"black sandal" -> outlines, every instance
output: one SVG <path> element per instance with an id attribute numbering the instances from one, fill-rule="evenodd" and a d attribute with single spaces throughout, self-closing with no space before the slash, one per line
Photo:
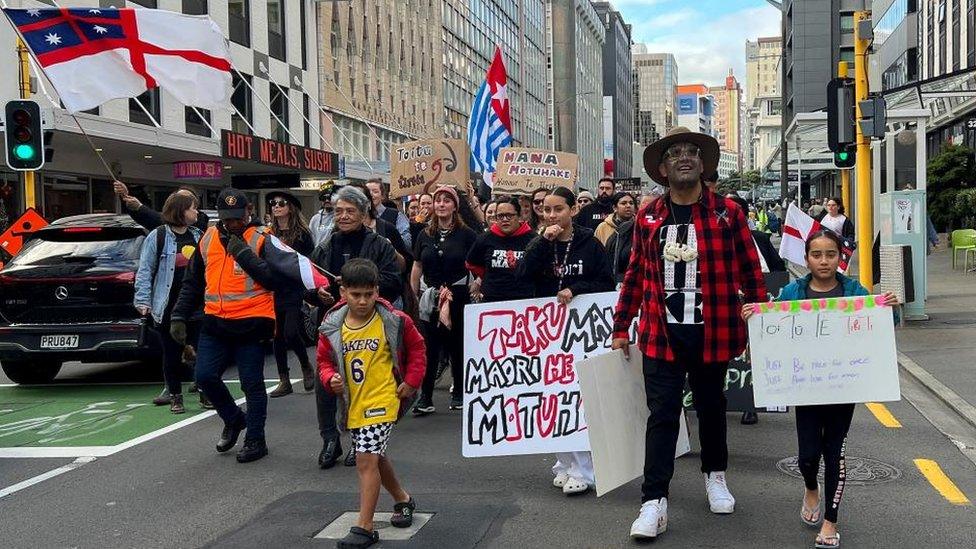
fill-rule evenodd
<path id="1" fill-rule="evenodd" d="M 375 530 L 371 532 L 357 526 L 350 528 L 350 533 L 345 537 L 337 542 L 337 549 L 361 549 L 371 546 L 379 541 L 379 534 Z"/>
<path id="2" fill-rule="evenodd" d="M 396 503 L 394 507 L 394 512 L 390 519 L 390 523 L 393 527 L 402 528 L 406 528 L 411 526 L 413 521 L 413 515 L 416 508 L 416 504 L 414 499 L 412 497 L 406 502 Z"/>

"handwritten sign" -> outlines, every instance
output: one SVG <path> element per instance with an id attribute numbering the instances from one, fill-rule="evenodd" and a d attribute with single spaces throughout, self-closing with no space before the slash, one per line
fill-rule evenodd
<path id="1" fill-rule="evenodd" d="M 550 189 L 560 186 L 575 190 L 578 165 L 578 158 L 576 154 L 538 149 L 518 148 L 509 147 L 501 149 L 498 156 L 493 189 L 494 194 L 527 194 L 539 189 Z"/>
<path id="2" fill-rule="evenodd" d="M 890 401 L 900 400 L 900 395 L 892 309 L 875 296 L 859 296 L 757 304 L 748 324 L 750 337 L 755 403 L 759 407 Z"/>
<path id="3" fill-rule="evenodd" d="M 553 299 L 535 299 L 465 306 L 465 367 L 462 452 L 465 457 L 475 457 L 581 451 L 590 450 L 575 364 L 578 360 L 609 352 L 612 341 L 613 312 L 617 299 L 615 292 L 578 296 L 567 306 L 561 306 Z"/>
<path id="4" fill-rule="evenodd" d="M 439 185 L 449 185 L 464 190 L 470 189 L 468 159 L 470 154 L 467 143 L 463 140 L 455 139 L 428 139 L 393 145 L 391 151 L 391 184 L 390 195 L 392 199 L 410 195 L 431 192 Z"/>

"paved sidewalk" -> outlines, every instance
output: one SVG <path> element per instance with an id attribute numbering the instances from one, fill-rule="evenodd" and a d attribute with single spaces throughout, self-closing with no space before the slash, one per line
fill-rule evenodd
<path id="1" fill-rule="evenodd" d="M 931 320 L 910 322 L 896 332 L 899 352 L 910 360 L 902 360 L 902 366 L 976 426 L 976 342 L 976 273 L 966 273 L 960 266 L 952 270 L 950 252 L 943 248 L 928 255 L 928 282 L 929 296 L 925 306 Z"/>

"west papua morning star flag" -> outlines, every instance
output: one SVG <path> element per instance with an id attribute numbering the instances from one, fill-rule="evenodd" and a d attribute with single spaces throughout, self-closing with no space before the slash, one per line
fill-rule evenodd
<path id="1" fill-rule="evenodd" d="M 790 202 L 783 228 L 783 233 L 779 253 L 782 258 L 804 267 L 807 265 L 805 254 L 805 244 L 809 236 L 823 229 L 820 223 L 801 210 L 796 204 Z M 845 237 L 839 235 L 842 241 L 842 246 L 838 271 L 842 273 L 846 272 L 851 258 L 856 247 L 854 243 Z"/>
<path id="2" fill-rule="evenodd" d="M 41 9 L 4 9 L 5 13 L 16 27 L 35 56 L 69 112 L 76 112 L 96 107 L 112 99 L 136 97 L 149 89 L 161 87 L 185 105 L 214 109 L 228 109 L 232 90 L 230 57 L 226 42 L 218 26 L 208 16 L 190 16 L 163 10 L 122 8 L 45 8 Z"/>
<path id="3" fill-rule="evenodd" d="M 487 72 L 486 79 L 479 88 L 474 101 L 468 123 L 468 141 L 471 151 L 471 171 L 481 172 L 486 185 L 493 187 L 492 175 L 495 171 L 497 157 L 500 149 L 512 144 L 512 133 L 509 102 L 507 91 L 507 77 L 500 47 L 496 47 L 494 59 Z"/>

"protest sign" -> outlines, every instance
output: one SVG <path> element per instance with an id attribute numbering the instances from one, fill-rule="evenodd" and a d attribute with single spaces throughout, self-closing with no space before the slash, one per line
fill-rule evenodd
<path id="1" fill-rule="evenodd" d="M 493 189 L 493 194 L 527 194 L 539 189 L 550 189 L 560 186 L 575 190 L 578 165 L 578 158 L 576 154 L 537 149 L 507 147 L 501 149 L 498 156 Z"/>
<path id="2" fill-rule="evenodd" d="M 755 313 L 748 322 L 751 349 L 755 406 L 782 406 L 893 401 L 900 400 L 900 393 L 892 309 L 875 296 L 858 296 L 757 304 L 753 305 Z"/>
<path id="3" fill-rule="evenodd" d="M 468 158 L 470 154 L 467 143 L 463 140 L 455 139 L 428 139 L 393 145 L 391 149 L 390 165 L 391 173 L 390 198 L 396 198 L 416 194 L 432 192 L 437 186 L 444 185 L 453 186 L 466 192 L 470 191 Z"/>
<path id="4" fill-rule="evenodd" d="M 598 355 L 581 361 L 577 365 L 581 392 L 587 405 L 586 410 L 587 431 L 593 460 L 597 495 L 600 496 L 643 475 L 646 424 L 649 413 L 647 406 L 643 372 L 643 355 L 637 347 L 632 345 L 629 352 L 630 358 L 626 359 L 621 351 Z M 685 417 L 682 411 L 676 449 L 675 458 L 690 452 L 690 442 Z"/>
<path id="5" fill-rule="evenodd" d="M 609 352 L 612 341 L 613 312 L 617 299 L 615 292 L 577 296 L 568 306 L 560 305 L 552 298 L 469 305 L 465 307 L 465 325 L 464 342 L 465 364 L 462 453 L 466 457 L 475 457 L 581 451 L 590 450 L 575 364 L 584 358 Z"/>

